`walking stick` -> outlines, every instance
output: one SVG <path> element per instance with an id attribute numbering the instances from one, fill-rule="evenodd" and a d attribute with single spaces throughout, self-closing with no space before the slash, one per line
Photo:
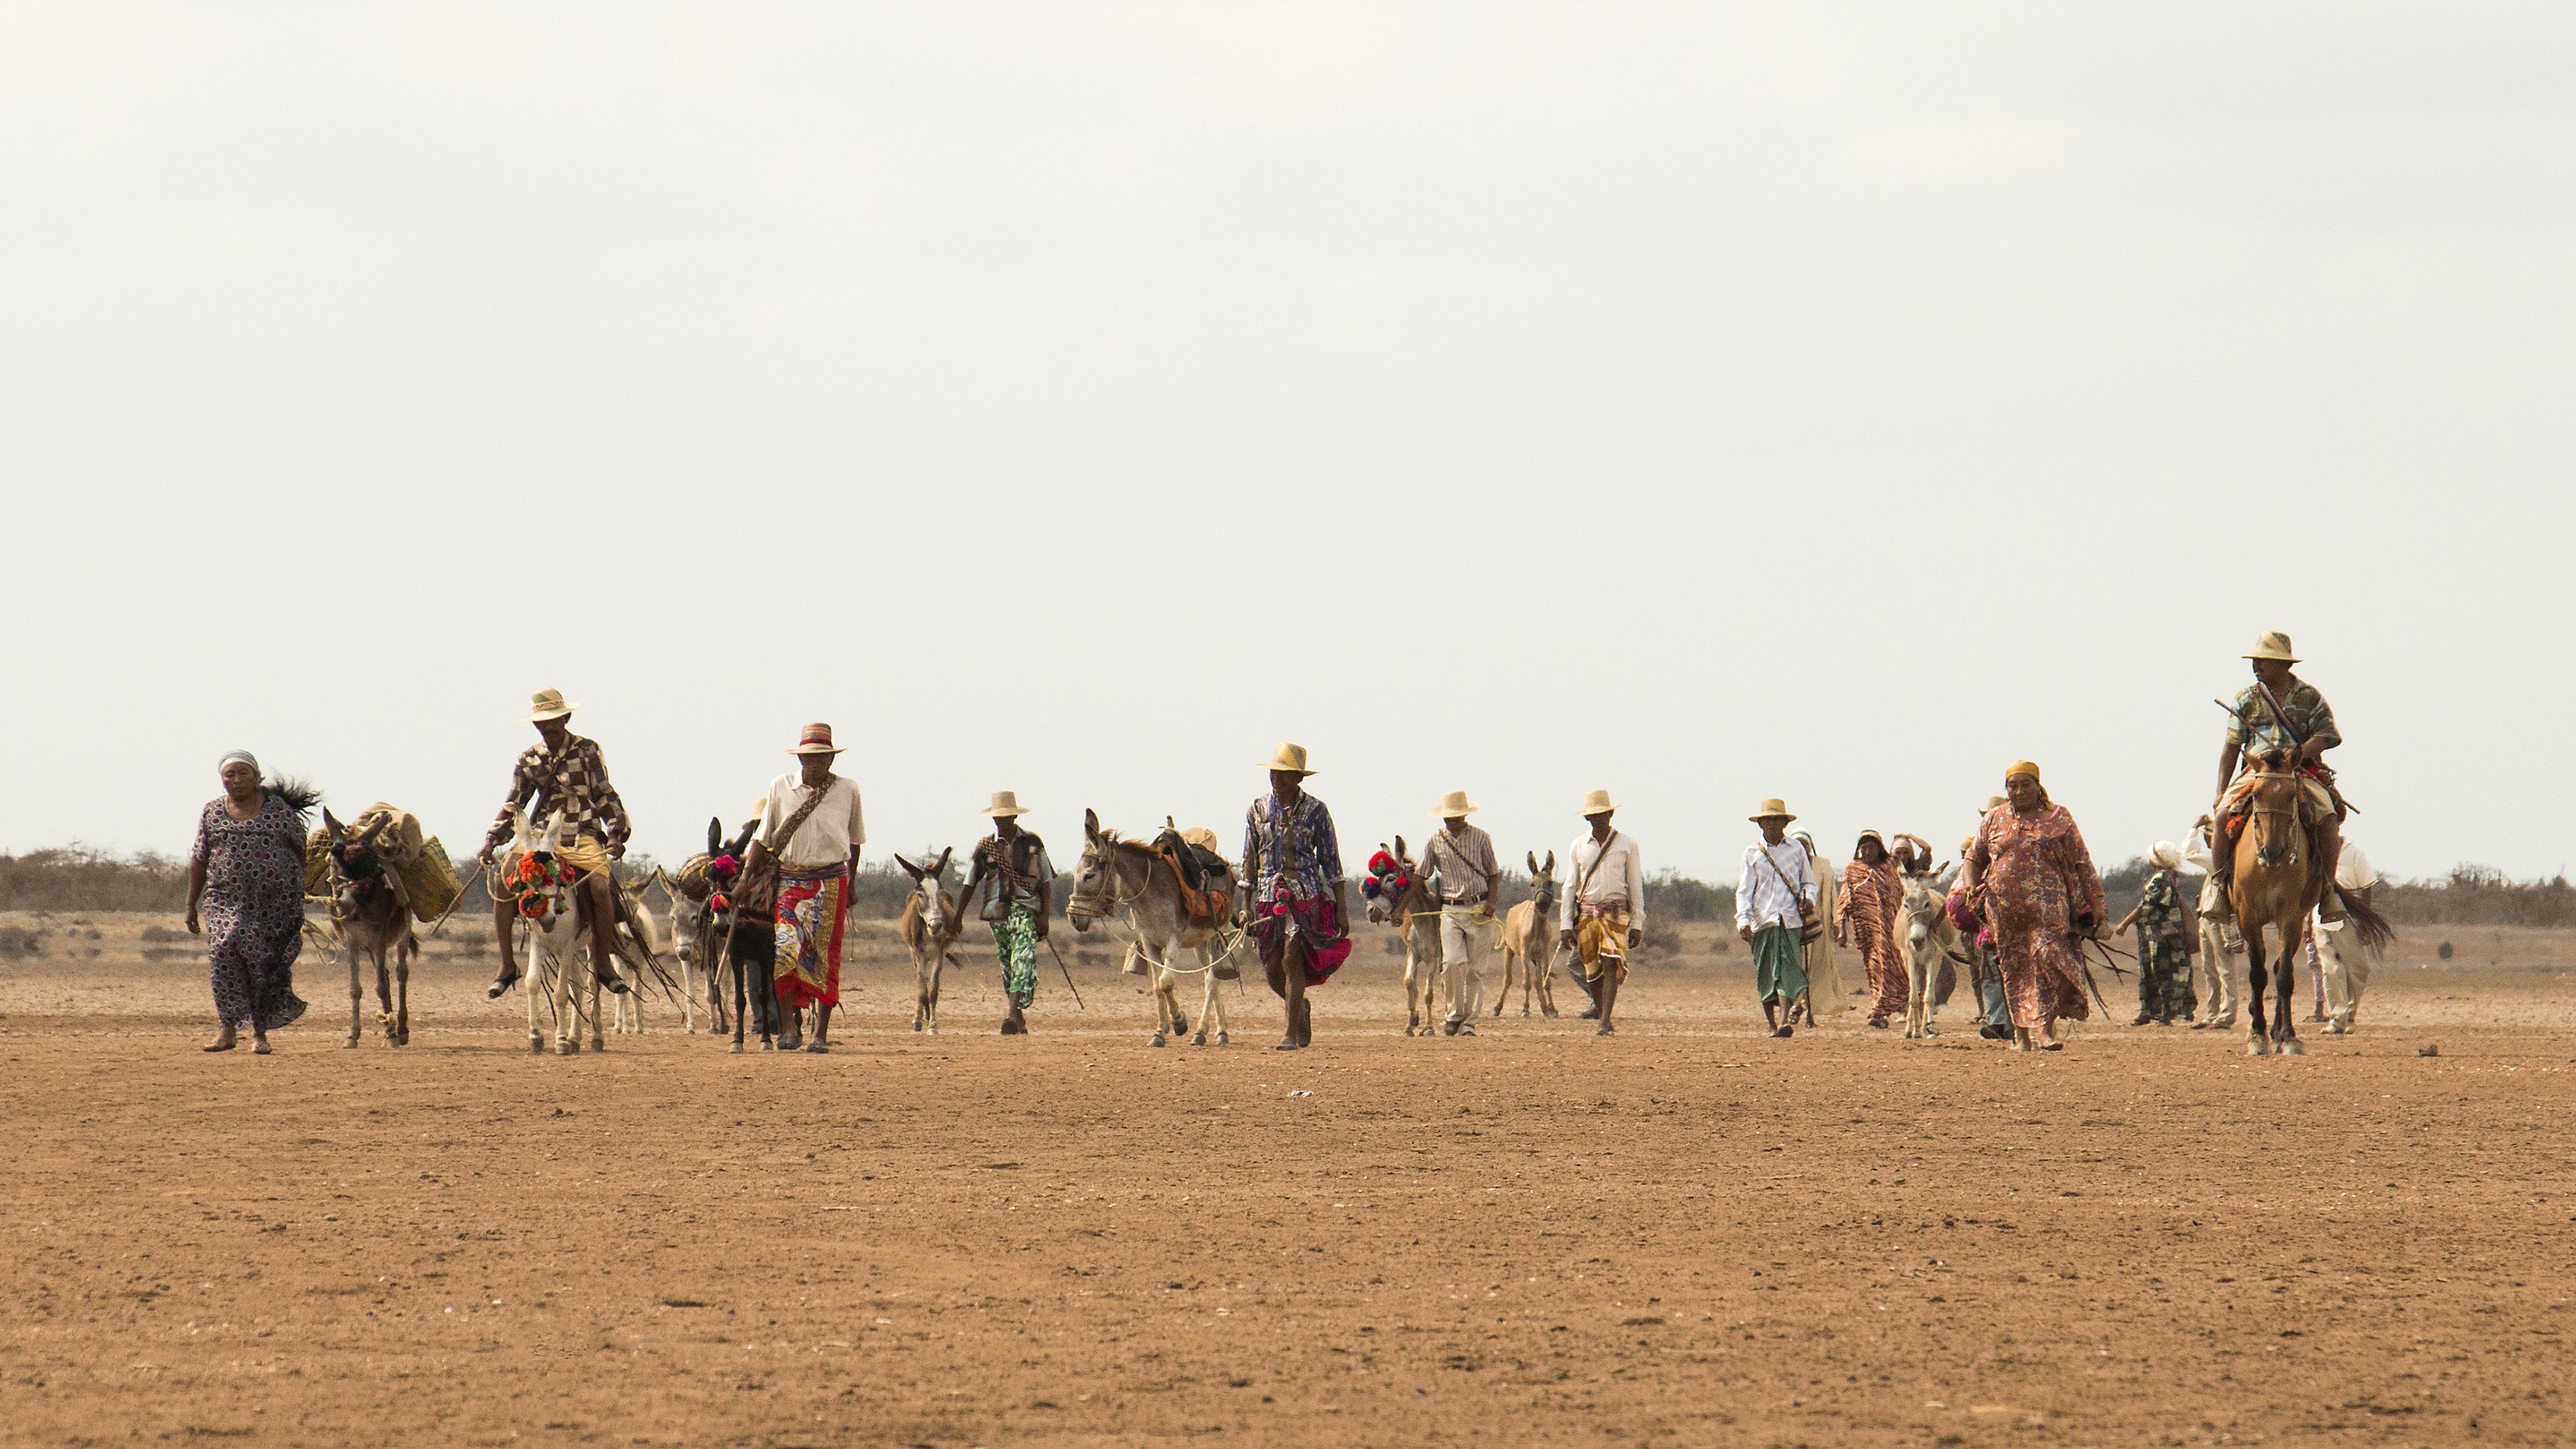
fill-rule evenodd
<path id="1" fill-rule="evenodd" d="M 1057 963 L 1077 1004 L 1078 1009 L 1087 1013 L 1087 1008 L 1084 1004 L 1068 968 L 1050 937 L 1043 937 Z"/>
<path id="2" fill-rule="evenodd" d="M 478 857 L 474 871 L 469 876 L 448 908 L 432 926 L 424 939 L 434 938 L 473 885 L 483 874 L 486 864 Z"/>

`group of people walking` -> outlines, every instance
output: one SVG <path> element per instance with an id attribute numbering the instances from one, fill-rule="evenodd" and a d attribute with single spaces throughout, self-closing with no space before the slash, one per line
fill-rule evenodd
<path id="1" fill-rule="evenodd" d="M 2304 780 L 2318 849 L 2344 891 L 2364 900 L 2376 879 L 2362 854 L 2341 842 L 2342 797 L 2320 756 L 2342 742 L 2324 697 L 2296 675 L 2288 636 L 2270 633 L 2249 654 L 2257 682 L 2240 694 L 2227 730 L 2218 798 L 2182 849 L 2159 841 L 2138 907 L 2106 931 L 2104 886 L 2073 815 L 2049 797 L 2036 762 L 2014 761 L 1960 847 L 1961 870 L 1943 901 L 1976 987 L 1984 1034 L 2027 1050 L 2059 1050 L 2057 1022 L 2087 1018 L 2086 942 L 2134 930 L 2139 948 L 2140 1025 L 2192 1020 L 2205 983 L 2212 1026 L 2234 1021 L 2238 940 L 2227 910 L 2228 861 L 2244 816 L 2244 776 L 2258 759 L 2294 761 Z M 1756 992 L 1768 1029 L 1779 1038 L 1844 1006 L 1833 946 L 1860 954 L 1871 1027 L 1905 1010 L 1910 984 L 1895 932 L 1908 878 L 1930 871 L 1935 853 L 1919 836 L 1864 831 L 1838 878 L 1781 799 L 1767 799 L 1748 818 L 1760 835 L 1742 854 L 1734 925 L 1754 958 Z M 245 1025 L 265 1052 L 266 1034 L 302 1014 L 290 981 L 302 934 L 306 813 L 315 795 L 292 780 L 263 780 L 255 757 L 235 750 L 218 762 L 225 794 L 203 807 L 191 856 L 188 927 L 206 930 L 220 1031 L 207 1050 L 230 1050 Z M 812 1012 L 811 1042 L 784 1022 L 782 1045 L 828 1051 L 853 876 L 866 840 L 860 791 L 832 768 L 840 753 L 828 724 L 813 723 L 790 752 L 798 763 L 771 782 L 744 860 L 732 863 L 730 910 L 758 909 L 775 925 L 775 996 L 786 1023 Z M 1343 864 L 1330 810 L 1304 787 L 1314 772 L 1303 746 L 1282 743 L 1267 764 L 1269 788 L 1247 808 L 1234 925 L 1251 933 L 1270 986 L 1287 1010 L 1282 1050 L 1312 1042 L 1311 990 L 1328 982 L 1352 951 Z M 617 915 L 611 868 L 628 850 L 632 825 L 597 742 L 569 730 L 574 704 L 545 689 L 525 716 L 539 736 L 514 762 L 508 793 L 478 853 L 488 869 L 526 819 L 560 820 L 555 855 L 579 877 L 574 903 L 596 940 L 609 938 Z M 1639 842 L 1613 824 L 1618 804 L 1597 789 L 1585 798 L 1554 926 L 1591 996 L 1598 1034 L 1613 1035 L 1621 985 L 1646 929 L 1646 873 Z M 1004 1033 L 1025 1033 L 1051 910 L 1055 867 L 1011 791 L 982 812 L 994 825 L 970 855 L 963 904 L 992 929 L 1009 1008 Z M 1503 877 L 1491 838 L 1467 819 L 1478 807 L 1456 791 L 1443 801 L 1422 862 L 1438 907 L 1451 1030 L 1461 1029 L 1463 984 L 1495 918 Z M 2343 914 L 2331 889 L 2319 903 L 2310 948 L 2321 969 L 2320 1007 L 2348 1029 L 2367 963 L 2338 939 Z M 498 997 L 517 977 L 513 897 L 494 890 L 494 926 L 503 966 L 489 993 Z M 2176 872 L 2187 862 L 2209 872 L 2193 911 Z M 605 989 L 623 991 L 604 951 L 594 953 Z"/>

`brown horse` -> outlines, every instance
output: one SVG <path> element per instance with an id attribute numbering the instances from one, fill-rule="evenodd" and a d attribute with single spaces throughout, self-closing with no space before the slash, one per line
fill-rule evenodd
<path id="1" fill-rule="evenodd" d="M 2232 848 L 2233 872 L 2228 893 L 2246 946 L 2248 965 L 2249 1053 L 2260 1057 L 2274 1050 L 2286 1055 L 2305 1054 L 2296 1036 L 2292 1006 L 2296 955 L 2305 938 L 2311 912 L 2331 884 L 2317 860 L 2312 837 L 2301 813 L 2305 790 L 2299 776 L 2280 755 L 2264 758 L 2246 795 L 2244 824 Z M 2267 1033 L 2264 1000 L 2267 955 L 2264 927 L 2273 927 L 2279 938 L 2279 979 L 2276 1008 Z"/>

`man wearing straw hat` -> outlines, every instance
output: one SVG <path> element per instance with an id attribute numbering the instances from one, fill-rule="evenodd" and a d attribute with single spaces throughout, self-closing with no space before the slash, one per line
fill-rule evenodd
<path id="1" fill-rule="evenodd" d="M 1431 814 L 1444 823 L 1425 844 L 1423 863 L 1436 878 L 1446 1015 L 1443 1029 L 1447 1035 L 1475 1035 L 1474 1020 L 1481 1010 L 1483 987 L 1480 958 L 1491 952 L 1496 924 L 1494 897 L 1499 881 L 1499 862 L 1488 832 L 1467 823 L 1467 816 L 1480 808 L 1464 791 L 1449 791 Z"/>
<path id="2" fill-rule="evenodd" d="M 853 782 L 833 772 L 839 750 L 828 722 L 806 724 L 792 753 L 799 767 L 775 778 L 764 801 L 761 829 L 749 848 L 743 878 L 758 881 L 765 862 L 776 861 L 776 891 L 771 913 L 775 926 L 773 985 L 780 1018 L 779 1050 L 794 1051 L 800 1046 L 799 1014 L 806 1005 L 816 1008 L 815 1030 L 807 1052 L 829 1052 L 828 1027 L 837 1002 L 850 888 L 865 839 L 860 793 Z"/>
<path id="3" fill-rule="evenodd" d="M 1796 819 L 1780 798 L 1766 799 L 1748 819 L 1759 826 L 1763 837 L 1744 852 L 1737 894 L 1739 936 L 1754 948 L 1757 993 L 1772 1036 L 1786 1039 L 1792 1035 L 1786 1009 L 1809 989 L 1803 963 L 1803 943 L 1810 917 L 1822 921 L 1818 911 L 1819 889 L 1806 847 L 1788 837 L 1785 827 Z"/>
<path id="4" fill-rule="evenodd" d="M 2310 826 L 2324 877 L 2331 883 L 2340 853 L 2342 823 L 2346 808 L 2322 755 L 2342 742 L 2332 710 L 2319 691 L 2292 671 L 2300 661 L 2286 632 L 2265 632 L 2246 656 L 2256 680 L 2236 697 L 2220 761 L 2217 802 L 2212 812 L 2219 825 L 2213 856 L 2213 876 L 2223 884 L 2218 898 L 2223 920 L 2233 921 L 2233 905 L 2224 885 L 2232 875 L 2234 846 L 2254 763 L 2270 754 L 2289 756 L 2303 780 Z M 2328 923 L 2340 923 L 2346 916 L 2337 891 L 2329 885 L 2317 910 Z"/>
<path id="5" fill-rule="evenodd" d="M 1270 791 L 1247 809 L 1242 878 L 1247 886 L 1243 917 L 1253 930 L 1268 982 L 1285 1006 L 1286 1028 L 1277 1050 L 1296 1050 L 1312 1045 L 1312 1020 L 1307 988 L 1324 983 L 1347 959 L 1354 945 L 1347 932 L 1347 895 L 1337 837 L 1328 808 L 1303 790 L 1303 780 L 1313 775 L 1304 746 L 1282 742 L 1268 765 Z"/>
<path id="6" fill-rule="evenodd" d="M 996 791 L 983 815 L 994 821 L 994 833 L 975 846 L 968 876 L 960 896 L 960 909 L 974 908 L 980 888 L 985 893 L 979 916 L 993 931 L 1009 1010 L 1000 1034 L 1027 1034 L 1025 1010 L 1033 1001 L 1037 982 L 1036 948 L 1047 937 L 1054 872 L 1042 840 L 1017 824 L 1024 810 L 1017 804 L 1015 791 Z"/>
<path id="7" fill-rule="evenodd" d="M 612 891 L 610 863 L 624 855 L 631 828 L 622 800 L 609 780 L 600 748 L 594 740 L 572 734 L 567 722 L 576 707 L 556 689 L 535 692 L 526 719 L 541 736 L 515 762 L 510 789 L 478 856 L 488 870 L 502 844 L 514 835 L 516 812 L 522 807 L 537 826 L 560 810 L 568 833 L 560 859 L 581 873 L 575 907 L 590 934 L 594 972 L 603 988 L 619 994 L 627 989 L 616 970 L 613 952 L 596 944 L 610 941 L 619 914 Z M 501 962 L 500 974 L 486 995 L 500 997 L 519 976 L 512 936 L 517 917 L 514 898 L 503 890 L 492 891 Z"/>
<path id="8" fill-rule="evenodd" d="M 1616 806 L 1606 789 L 1589 791 L 1581 808 L 1589 830 L 1576 838 L 1569 852 L 1572 883 L 1560 906 L 1560 943 L 1574 952 L 1596 1004 L 1599 1036 L 1614 1035 L 1613 1016 L 1619 985 L 1625 980 L 1627 955 L 1642 943 L 1644 919 L 1644 872 L 1638 843 L 1611 826 Z"/>
<path id="9" fill-rule="evenodd" d="M 2192 1023 L 2193 1030 L 2233 1028 L 2239 1005 L 2243 940 L 2237 925 L 2227 918 L 2225 884 L 2216 872 L 2211 840 L 2216 828 L 2212 814 L 2202 814 L 2182 849 L 2185 862 L 2207 873 L 2198 895 L 2198 951 L 2196 955 L 2195 990 L 2211 1006 L 2208 1015 Z"/>

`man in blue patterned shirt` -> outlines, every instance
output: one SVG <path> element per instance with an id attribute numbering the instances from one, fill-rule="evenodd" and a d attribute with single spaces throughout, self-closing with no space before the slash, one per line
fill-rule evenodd
<path id="1" fill-rule="evenodd" d="M 1311 774 L 1303 746 L 1282 743 L 1269 764 L 1271 789 L 1247 811 L 1242 878 L 1246 883 L 1246 921 L 1255 932 L 1268 983 L 1285 1003 L 1287 1026 L 1277 1050 L 1297 1050 L 1311 1044 L 1312 1024 L 1305 988 L 1323 983 L 1347 958 L 1353 946 L 1344 925 L 1347 918 L 1346 891 L 1334 825 L 1325 804 L 1304 792 L 1303 780 Z"/>

